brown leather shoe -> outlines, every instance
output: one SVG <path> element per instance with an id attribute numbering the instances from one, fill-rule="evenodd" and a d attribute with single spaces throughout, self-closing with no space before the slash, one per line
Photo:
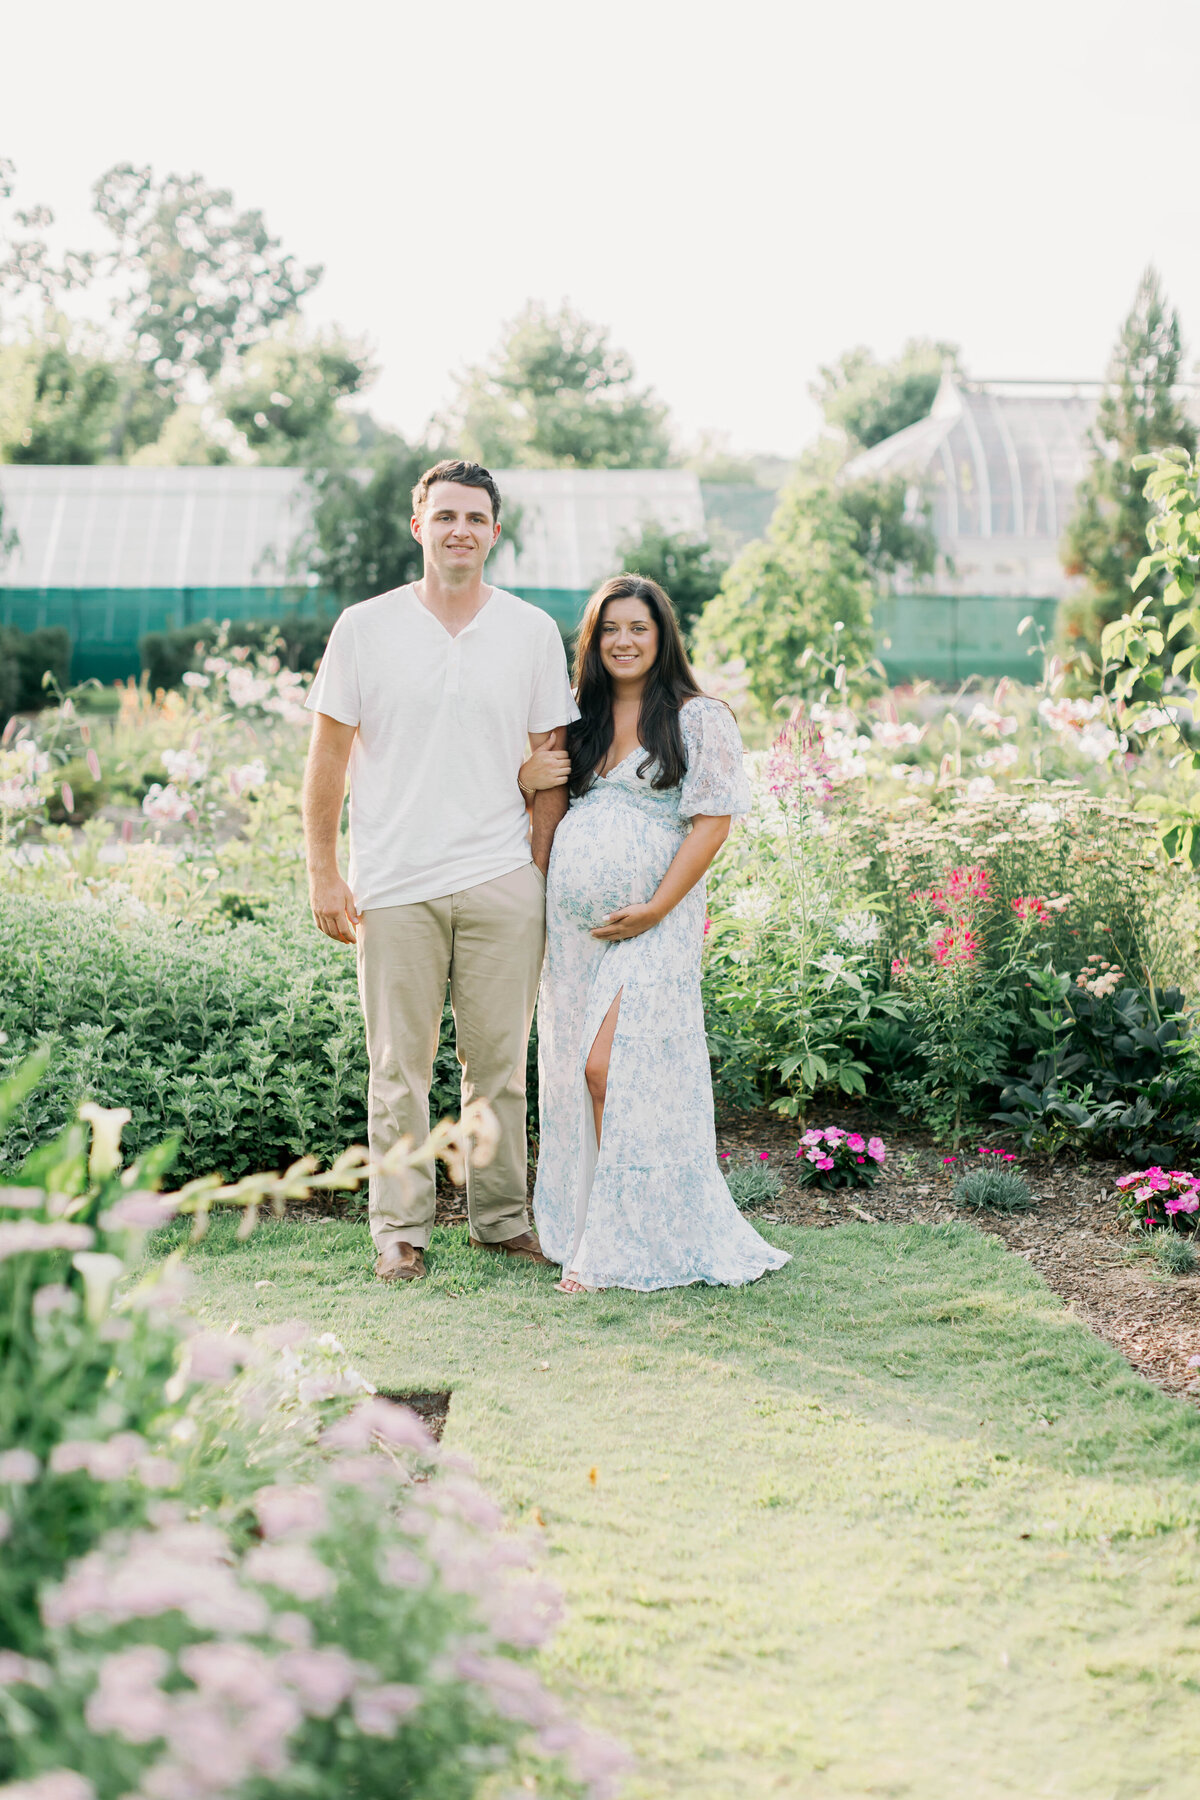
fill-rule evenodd
<path id="1" fill-rule="evenodd" d="M 374 1271 L 377 1278 L 385 1282 L 406 1281 L 424 1278 L 426 1274 L 423 1248 L 398 1240 L 386 1246 L 377 1258 Z"/>
<path id="2" fill-rule="evenodd" d="M 558 1266 L 543 1254 L 537 1235 L 530 1229 L 523 1233 L 499 1242 L 483 1242 L 470 1236 L 469 1241 L 473 1247 L 551 1267 Z"/>

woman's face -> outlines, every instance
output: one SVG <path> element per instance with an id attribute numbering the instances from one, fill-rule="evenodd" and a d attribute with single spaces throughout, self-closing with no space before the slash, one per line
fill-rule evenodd
<path id="1" fill-rule="evenodd" d="M 629 596 L 606 601 L 599 631 L 600 652 L 603 665 L 612 680 L 620 685 L 645 680 L 653 668 L 659 649 L 659 631 L 653 613 L 645 601 Z"/>

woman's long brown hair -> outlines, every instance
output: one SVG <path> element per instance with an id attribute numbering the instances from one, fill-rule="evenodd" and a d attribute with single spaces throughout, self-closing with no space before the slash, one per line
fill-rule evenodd
<path id="1" fill-rule="evenodd" d="M 607 602 L 628 597 L 642 601 L 653 615 L 658 629 L 658 651 L 644 687 L 639 712 L 638 737 L 647 754 L 636 770 L 640 778 L 657 765 L 651 786 L 659 790 L 678 786 L 686 772 L 687 763 L 678 710 L 689 699 L 701 695 L 669 597 L 655 581 L 632 573 L 607 579 L 590 597 L 582 618 L 574 656 L 574 682 L 581 718 L 567 728 L 567 748 L 571 758 L 570 793 L 576 797 L 587 791 L 611 746 L 614 732 L 611 679 L 601 660 L 601 631 Z"/>

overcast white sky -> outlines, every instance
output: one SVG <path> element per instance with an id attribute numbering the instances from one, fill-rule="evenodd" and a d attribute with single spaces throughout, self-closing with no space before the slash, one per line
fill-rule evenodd
<path id="1" fill-rule="evenodd" d="M 807 388 L 821 364 L 857 342 L 890 354 L 912 333 L 958 340 L 969 372 L 984 376 L 1099 376 L 1143 265 L 1155 260 L 1200 352 L 1200 232 L 1192 173 L 1200 99 L 1200 8 L 1139 9 L 1126 0 L 854 0 L 600 0 L 589 6 L 562 0 L 214 0 L 180 9 L 119 0 L 61 0 L 53 7 L 0 0 L 0 150 L 18 163 L 20 201 L 49 203 L 76 241 L 90 235 L 89 184 L 109 164 L 127 159 L 228 184 L 303 262 L 323 261 L 328 273 L 306 312 L 370 337 L 383 367 L 371 408 L 410 434 L 450 395 L 454 370 L 483 356 L 527 297 L 571 301 L 610 327 L 686 433 L 724 431 L 738 449 L 793 453 L 817 425 Z"/>

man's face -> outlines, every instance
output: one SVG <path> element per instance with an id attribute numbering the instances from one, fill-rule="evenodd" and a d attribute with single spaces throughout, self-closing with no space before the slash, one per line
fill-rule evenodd
<path id="1" fill-rule="evenodd" d="M 485 489 L 474 488 L 447 481 L 438 481 L 430 488 L 423 513 L 412 518 L 412 532 L 424 549 L 428 563 L 445 579 L 458 583 L 479 577 L 487 556 L 499 536 L 501 526 L 493 521 L 490 496 Z"/>

